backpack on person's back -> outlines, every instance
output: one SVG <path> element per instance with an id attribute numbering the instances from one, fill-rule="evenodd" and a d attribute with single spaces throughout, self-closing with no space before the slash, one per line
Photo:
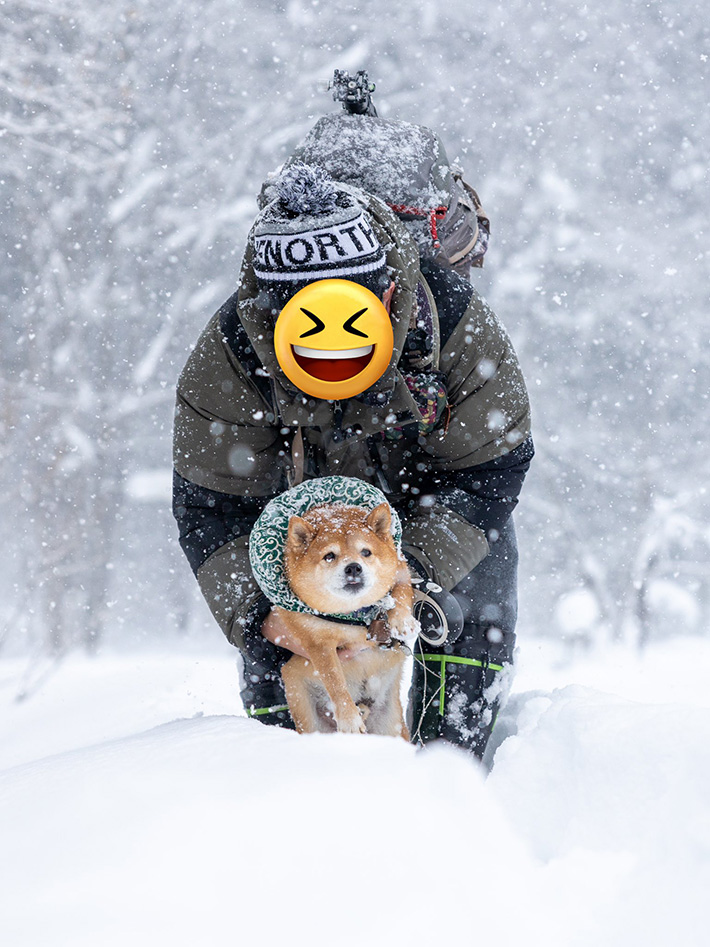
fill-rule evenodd
<path id="1" fill-rule="evenodd" d="M 475 191 L 463 178 L 461 171 L 450 164 L 442 141 L 427 127 L 378 117 L 369 93 L 375 90 L 363 70 L 353 77 L 337 69 L 332 84 L 335 99 L 343 103 L 344 111 L 321 117 L 280 169 L 264 182 L 257 202 L 262 210 L 279 196 L 278 182 L 291 167 L 295 172 L 304 166 L 323 170 L 329 178 L 378 198 L 393 210 L 417 244 L 423 266 L 428 260 L 467 278 L 471 267 L 481 267 L 488 244 L 490 225 Z M 429 300 L 424 284 L 420 282 L 399 367 L 422 416 L 418 432 L 422 434 L 434 429 L 447 415 L 447 394 L 438 362 L 442 327 L 436 299 Z M 450 332 L 458 322 L 459 306 L 455 305 L 446 326 Z M 388 438 L 401 438 L 401 430 L 395 427 L 389 433 Z"/>
<path id="2" fill-rule="evenodd" d="M 462 172 L 450 164 L 441 139 L 428 128 L 402 121 L 380 119 L 369 97 L 374 88 L 367 80 L 367 73 L 360 72 L 353 78 L 337 70 L 333 82 L 334 98 L 343 102 L 344 112 L 327 115 L 320 119 L 284 164 L 284 169 L 296 163 L 320 167 L 335 180 L 358 187 L 387 203 L 402 221 L 415 239 L 422 256 L 467 277 L 470 267 L 482 267 L 490 233 L 490 224 L 475 190 L 463 179 Z M 260 208 L 270 201 L 270 183 L 266 180 L 259 199 Z"/>

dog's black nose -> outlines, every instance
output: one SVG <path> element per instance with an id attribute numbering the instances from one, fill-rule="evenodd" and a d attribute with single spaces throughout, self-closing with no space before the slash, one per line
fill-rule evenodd
<path id="1" fill-rule="evenodd" d="M 360 578 L 362 574 L 362 566 L 356 562 L 352 562 L 345 566 L 344 572 L 347 579 L 350 580 L 355 580 Z"/>

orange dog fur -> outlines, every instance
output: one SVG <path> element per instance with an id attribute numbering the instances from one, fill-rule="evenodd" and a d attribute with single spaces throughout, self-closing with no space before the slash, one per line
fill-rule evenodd
<path id="1" fill-rule="evenodd" d="M 375 733 L 409 738 L 399 694 L 407 651 L 398 639 L 385 646 L 362 625 L 340 623 L 318 616 L 276 609 L 288 627 L 289 635 L 309 657 L 292 656 L 281 670 L 289 709 L 299 732 L 322 732 Z M 361 508 L 337 504 L 314 507 L 303 516 L 290 517 L 283 564 L 291 589 L 308 606 L 326 614 L 349 614 L 385 599 L 388 628 L 395 639 L 410 637 L 417 628 L 412 612 L 412 585 L 406 562 L 397 549 L 391 533 L 390 505 L 382 503 L 369 513 Z M 338 653 L 347 648 L 349 657 L 341 661 Z"/>

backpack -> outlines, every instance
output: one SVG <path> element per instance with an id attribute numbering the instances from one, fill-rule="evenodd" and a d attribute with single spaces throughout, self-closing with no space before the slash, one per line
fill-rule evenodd
<path id="1" fill-rule="evenodd" d="M 320 119 L 284 164 L 285 169 L 297 161 L 323 168 L 334 180 L 353 185 L 374 195 L 389 205 L 405 225 L 417 242 L 421 255 L 466 277 L 470 267 L 481 267 L 489 241 L 490 224 L 476 192 L 464 179 L 460 170 L 450 165 L 442 141 L 429 128 L 404 122 L 381 119 L 377 114 L 332 113 Z M 262 208 L 270 201 L 270 181 L 266 180 L 261 191 L 258 204 Z"/>
<path id="2" fill-rule="evenodd" d="M 467 278 L 471 267 L 482 267 L 490 236 L 490 223 L 476 191 L 464 180 L 460 170 L 450 165 L 441 139 L 426 127 L 402 121 L 380 119 L 369 96 L 374 89 L 363 70 L 353 78 L 337 69 L 331 88 L 336 88 L 333 98 L 343 103 L 344 111 L 321 118 L 276 174 L 297 163 L 320 167 L 336 181 L 356 187 L 382 200 L 393 210 L 417 242 L 421 257 Z M 433 364 L 434 330 L 428 301 L 420 283 L 418 297 L 402 355 L 403 377 L 424 419 L 419 425 L 420 435 L 432 430 L 444 420 L 448 426 L 448 399 L 442 372 Z M 271 187 L 276 173 L 265 180 L 257 200 L 261 210 L 275 197 Z M 394 428 L 386 436 L 391 439 L 403 436 L 402 429 Z"/>

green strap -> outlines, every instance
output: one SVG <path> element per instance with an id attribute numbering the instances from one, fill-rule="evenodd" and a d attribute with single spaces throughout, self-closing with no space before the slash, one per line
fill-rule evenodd
<path id="1" fill-rule="evenodd" d="M 439 715 L 444 716 L 445 696 L 445 676 L 447 663 L 460 664 L 490 669 L 494 671 L 503 671 L 503 666 L 474 659 L 451 655 L 422 654 L 422 658 L 426 662 L 440 663 L 440 678 Z M 277 705 L 277 706 L 258 708 L 250 707 L 245 710 L 248 717 L 254 717 L 281 712 L 288 711 L 288 705 Z"/>
<path id="2" fill-rule="evenodd" d="M 248 717 L 253 717 L 286 711 L 288 710 L 288 705 L 277 705 L 277 706 L 258 708 L 250 707 L 245 709 Z"/>
<path id="3" fill-rule="evenodd" d="M 503 666 L 492 663 L 487 663 L 483 661 L 452 655 L 425 654 L 421 655 L 425 661 L 446 663 L 450 663 L 470 665 L 484 668 L 488 668 L 495 671 L 499 671 L 503 670 Z"/>
<path id="4" fill-rule="evenodd" d="M 474 659 L 451 655 L 426 654 L 422 654 L 422 658 L 426 662 L 440 663 L 439 713 L 440 716 L 444 716 L 446 663 L 470 665 L 495 671 L 503 671 L 503 666 Z"/>

